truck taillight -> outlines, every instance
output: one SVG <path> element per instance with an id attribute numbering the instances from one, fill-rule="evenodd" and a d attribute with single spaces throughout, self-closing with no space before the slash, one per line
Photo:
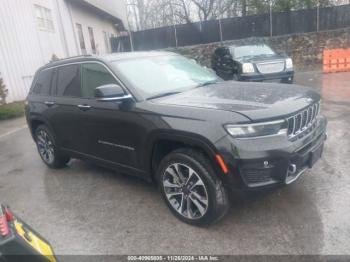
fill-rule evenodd
<path id="1" fill-rule="evenodd" d="M 14 220 L 14 216 L 10 209 L 6 207 L 5 210 L 6 221 L 7 220 L 9 222 Z"/>
<path id="2" fill-rule="evenodd" d="M 9 233 L 9 229 L 7 219 L 5 215 L 0 215 L 0 235 L 4 237 L 8 235 Z"/>
<path id="3" fill-rule="evenodd" d="M 13 220 L 14 218 L 12 213 L 8 208 L 1 205 L 0 206 L 0 236 L 4 237 L 8 235 L 9 233 L 9 227 L 8 222 Z"/>

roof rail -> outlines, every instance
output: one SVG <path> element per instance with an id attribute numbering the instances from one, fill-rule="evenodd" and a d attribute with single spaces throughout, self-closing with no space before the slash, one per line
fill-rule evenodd
<path id="1" fill-rule="evenodd" d="M 65 61 L 78 58 L 90 57 L 94 57 L 94 56 L 90 54 L 85 54 L 87 55 L 80 55 L 64 58 L 53 61 L 51 61 L 47 64 L 49 64 L 57 62 Z"/>

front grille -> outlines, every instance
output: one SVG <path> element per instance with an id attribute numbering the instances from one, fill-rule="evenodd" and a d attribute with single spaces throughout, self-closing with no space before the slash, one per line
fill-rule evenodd
<path id="1" fill-rule="evenodd" d="M 261 63 L 257 63 L 256 65 L 259 72 L 263 74 L 278 73 L 283 71 L 285 67 L 285 61 L 283 60 L 281 61 L 277 61 Z"/>
<path id="2" fill-rule="evenodd" d="M 244 171 L 246 180 L 248 184 L 254 184 L 270 182 L 272 180 L 270 172 L 272 172 L 268 169 L 264 170 L 265 169 L 259 169 L 261 170 L 255 169 L 247 169 L 245 170 Z"/>
<path id="3" fill-rule="evenodd" d="M 308 130 L 314 126 L 316 118 L 319 113 L 320 108 L 320 104 L 319 103 L 315 103 L 302 111 L 289 118 L 288 119 L 288 136 L 291 138 L 295 137 L 307 130 Z"/>

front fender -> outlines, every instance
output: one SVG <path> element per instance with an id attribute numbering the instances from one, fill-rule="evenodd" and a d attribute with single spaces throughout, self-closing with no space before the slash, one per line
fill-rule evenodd
<path id="1" fill-rule="evenodd" d="M 187 146 L 200 148 L 202 150 L 209 156 L 210 160 L 215 161 L 215 156 L 218 152 L 213 143 L 206 138 L 200 135 L 188 132 L 179 131 L 171 130 L 163 130 L 159 131 L 156 131 L 151 134 L 147 140 L 146 145 L 141 153 L 144 157 L 142 159 L 142 165 L 152 174 L 152 157 L 155 146 L 158 142 L 163 140 L 183 143 Z"/>

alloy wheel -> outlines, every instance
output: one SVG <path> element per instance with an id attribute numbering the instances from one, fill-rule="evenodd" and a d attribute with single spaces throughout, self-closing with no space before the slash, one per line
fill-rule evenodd
<path id="1" fill-rule="evenodd" d="M 37 139 L 36 139 L 38 147 L 39 152 L 41 156 L 46 163 L 51 164 L 53 163 L 55 158 L 54 153 L 54 147 L 53 143 L 48 134 L 48 133 L 43 130 L 40 130 L 37 135 Z"/>
<path id="2" fill-rule="evenodd" d="M 184 164 L 178 163 L 174 163 L 167 167 L 164 173 L 163 178 L 163 185 L 165 194 L 167 199 L 173 208 L 180 214 L 185 217 L 189 219 L 198 219 L 204 216 L 207 212 L 209 203 L 207 190 L 205 184 L 196 172 L 190 167 Z"/>

